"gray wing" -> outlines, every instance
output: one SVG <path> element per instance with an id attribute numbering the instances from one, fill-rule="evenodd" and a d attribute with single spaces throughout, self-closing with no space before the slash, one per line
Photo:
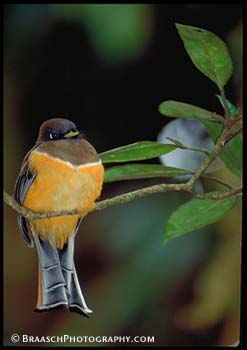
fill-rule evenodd
<path id="1" fill-rule="evenodd" d="M 15 199 L 18 203 L 22 205 L 23 204 L 28 191 L 36 176 L 36 174 L 32 174 L 29 169 L 28 166 L 28 158 L 31 152 L 36 148 L 37 148 L 38 144 L 36 144 L 26 155 L 23 161 L 23 162 L 20 173 L 17 179 L 15 186 L 13 195 Z M 30 236 L 28 226 L 25 218 L 19 214 L 18 213 L 17 218 L 18 224 L 21 230 L 24 240 L 30 248 L 34 246 L 34 244 Z"/>
<path id="2" fill-rule="evenodd" d="M 23 204 L 27 193 L 36 176 L 37 175 L 31 174 L 31 172 L 27 170 L 20 174 L 19 176 L 16 183 L 14 193 L 14 197 L 16 201 L 20 204 Z M 21 230 L 23 237 L 25 241 L 29 247 L 33 247 L 33 242 L 29 234 L 28 226 L 25 218 L 19 214 L 17 216 L 18 224 Z"/>

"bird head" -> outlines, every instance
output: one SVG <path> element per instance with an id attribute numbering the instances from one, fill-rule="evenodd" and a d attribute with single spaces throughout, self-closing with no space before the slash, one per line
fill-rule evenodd
<path id="1" fill-rule="evenodd" d="M 51 141 L 62 140 L 60 139 L 69 140 L 76 138 L 77 138 L 82 135 L 77 129 L 75 123 L 67 119 L 61 118 L 53 118 L 44 122 L 40 127 L 37 142 Z"/>

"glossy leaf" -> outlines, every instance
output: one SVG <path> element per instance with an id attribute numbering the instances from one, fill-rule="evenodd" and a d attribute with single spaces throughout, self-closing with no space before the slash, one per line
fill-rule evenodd
<path id="1" fill-rule="evenodd" d="M 211 136 L 215 143 L 217 143 L 216 142 L 221 134 L 223 130 L 223 126 L 218 124 L 209 122 L 204 120 L 201 120 L 201 121 L 206 129 L 209 135 Z"/>
<path id="2" fill-rule="evenodd" d="M 233 68 L 232 64 L 232 60 L 227 47 L 223 40 L 221 40 L 218 36 L 207 30 L 191 26 L 186 25 L 176 24 L 179 34 L 183 41 L 186 50 L 195 66 L 204 74 L 215 83 L 216 83 L 218 87 L 223 87 L 227 82 L 231 76 Z"/>
<path id="3" fill-rule="evenodd" d="M 160 113 L 166 116 L 170 117 L 187 119 L 206 120 L 214 120 L 214 115 L 217 115 L 216 114 L 202 108 L 189 104 L 181 102 L 170 100 L 168 101 L 163 102 L 159 105 L 159 109 Z"/>
<path id="4" fill-rule="evenodd" d="M 243 142 L 242 138 L 238 135 L 239 136 L 235 136 L 232 140 L 228 142 L 223 150 L 220 154 L 221 159 L 222 159 L 228 168 L 236 175 L 240 177 L 241 177 L 242 173 L 242 152 Z"/>
<path id="5" fill-rule="evenodd" d="M 123 180 L 143 179 L 148 178 L 167 177 L 171 177 L 181 175 L 189 174 L 193 173 L 189 170 L 172 167 L 168 167 L 160 165 L 152 164 L 129 164 L 127 165 L 115 166 L 105 170 L 104 178 L 104 182 L 111 182 Z"/>
<path id="6" fill-rule="evenodd" d="M 236 175 L 240 177 L 241 177 L 242 171 L 242 154 L 243 142 L 242 138 L 238 135 L 237 135 L 230 141 L 229 141 L 221 152 L 219 156 L 229 169 L 231 171 Z M 221 125 L 220 125 L 206 121 L 202 121 L 202 122 L 205 127 L 207 131 L 214 141 L 215 143 L 222 132 L 223 128 Z"/>
<path id="7" fill-rule="evenodd" d="M 177 148 L 175 145 L 158 143 L 159 142 L 146 141 L 137 142 L 132 144 L 120 147 L 104 152 L 99 155 L 103 163 L 124 162 L 149 159 L 155 158 L 173 151 Z"/>
<path id="8" fill-rule="evenodd" d="M 219 220 L 224 217 L 229 210 L 235 206 L 237 199 L 234 197 L 228 199 L 222 200 L 200 199 L 193 199 L 189 201 L 181 206 L 172 214 L 168 220 L 165 230 L 165 234 L 164 238 L 165 242 L 170 239 L 206 226 Z"/>

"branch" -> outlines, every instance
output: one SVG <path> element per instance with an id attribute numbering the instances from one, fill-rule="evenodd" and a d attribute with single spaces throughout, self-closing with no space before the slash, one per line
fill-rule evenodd
<path id="1" fill-rule="evenodd" d="M 98 202 L 96 204 L 95 210 L 102 210 L 115 205 L 127 203 L 135 199 L 145 196 L 157 193 L 162 193 L 170 191 L 181 191 L 185 188 L 185 184 L 163 184 L 159 185 L 156 185 L 145 188 L 131 192 L 119 195 L 113 198 Z M 35 212 L 21 205 L 12 197 L 4 190 L 4 202 L 17 212 L 27 219 L 29 220 L 46 218 L 50 218 L 59 216 L 70 215 L 85 214 L 85 212 L 82 212 L 76 209 L 72 210 L 66 210 L 58 212 L 48 211 L 50 212 L 41 213 Z"/>
<path id="2" fill-rule="evenodd" d="M 183 184 L 163 184 L 155 185 L 141 189 L 126 193 L 117 196 L 110 199 L 107 199 L 103 201 L 96 203 L 96 206 L 95 210 L 100 210 L 120 204 L 124 204 L 136 199 L 153 194 L 162 193 L 173 191 L 187 191 L 186 186 L 187 188 L 186 184 L 182 183 Z"/>
<path id="3" fill-rule="evenodd" d="M 220 194 L 200 194 L 193 191 L 187 183 L 186 184 L 182 183 L 183 184 L 163 184 L 155 185 L 141 189 L 119 195 L 112 198 L 97 202 L 94 210 L 102 210 L 120 204 L 124 204 L 136 199 L 153 194 L 162 193 L 173 191 L 183 191 L 188 192 L 192 194 L 197 198 L 203 199 L 207 199 L 222 200 L 231 197 L 240 195 L 242 192 L 242 188 L 236 189 Z M 48 218 L 67 215 L 75 215 L 86 214 L 76 209 L 67 211 L 53 212 L 38 213 L 31 210 L 17 203 L 14 198 L 4 191 L 4 202 L 11 207 L 18 213 L 24 217 L 29 220 Z"/>
<path id="4" fill-rule="evenodd" d="M 4 192 L 4 202 L 17 212 L 27 219 L 30 220 L 35 219 L 48 218 L 57 216 L 68 215 L 72 215 L 79 214 L 79 212 L 77 209 L 70 211 L 53 212 L 38 213 L 31 210 L 21 205 L 12 197 L 5 191 Z"/>

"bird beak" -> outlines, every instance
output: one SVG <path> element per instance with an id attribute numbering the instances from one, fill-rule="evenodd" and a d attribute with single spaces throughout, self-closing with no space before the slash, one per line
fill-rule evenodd
<path id="1" fill-rule="evenodd" d="M 79 131 L 69 131 L 68 133 L 64 135 L 64 138 L 71 138 L 76 136 L 79 135 Z"/>

